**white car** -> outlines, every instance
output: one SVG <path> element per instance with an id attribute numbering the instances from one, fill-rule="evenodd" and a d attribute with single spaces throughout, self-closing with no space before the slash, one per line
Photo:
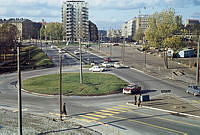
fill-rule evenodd
<path id="1" fill-rule="evenodd" d="M 122 66 L 119 62 L 115 62 L 113 66 L 116 68 L 122 68 Z"/>
<path id="2" fill-rule="evenodd" d="M 80 54 L 79 50 L 75 50 L 74 53 L 75 55 Z"/>
<path id="3" fill-rule="evenodd" d="M 104 62 L 101 64 L 103 67 L 110 68 L 108 67 L 113 67 L 113 63 Z"/>
<path id="4" fill-rule="evenodd" d="M 101 72 L 105 71 L 105 68 L 103 68 L 98 66 L 94 66 L 90 68 L 89 67 L 89 71 L 96 72 Z"/>

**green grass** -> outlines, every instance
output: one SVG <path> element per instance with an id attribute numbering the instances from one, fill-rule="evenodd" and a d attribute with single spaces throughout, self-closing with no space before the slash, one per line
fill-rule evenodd
<path id="1" fill-rule="evenodd" d="M 115 76 L 110 74 L 98 73 L 84 73 L 83 76 L 83 84 L 80 84 L 79 75 L 79 73 L 66 73 L 64 74 L 63 75 L 63 81 L 62 85 L 63 89 L 63 94 L 66 95 L 101 95 L 115 93 L 119 93 L 124 86 L 128 83 L 118 78 Z M 44 94 L 56 95 L 59 94 L 59 75 L 57 74 L 51 74 L 53 75 L 48 75 L 44 76 L 36 77 L 23 81 L 23 88 L 26 90 L 33 92 Z"/>
<path id="2" fill-rule="evenodd" d="M 91 65 L 83 65 L 83 68 L 91 68 L 93 66 Z"/>

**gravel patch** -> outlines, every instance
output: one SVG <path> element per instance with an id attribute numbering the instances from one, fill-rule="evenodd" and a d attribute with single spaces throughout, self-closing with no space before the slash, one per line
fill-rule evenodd
<path id="1" fill-rule="evenodd" d="M 63 121 L 58 120 L 53 118 L 26 113 L 23 113 L 23 134 L 26 135 L 100 135 L 100 133 L 84 127 L 80 125 L 70 121 L 70 118 Z M 0 135 L 17 135 L 18 133 L 18 113 L 3 109 L 0 109 Z"/>

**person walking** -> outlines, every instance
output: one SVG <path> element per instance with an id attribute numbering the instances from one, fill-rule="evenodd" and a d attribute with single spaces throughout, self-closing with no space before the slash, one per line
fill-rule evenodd
<path id="1" fill-rule="evenodd" d="M 134 103 L 136 106 L 137 102 L 137 97 L 135 93 L 134 98 Z"/>
<path id="2" fill-rule="evenodd" d="M 62 110 L 64 115 L 67 115 L 66 107 L 66 103 L 64 103 L 63 106 L 63 110 Z"/>
<path id="3" fill-rule="evenodd" d="M 142 106 L 141 105 L 141 93 L 138 98 L 138 107 Z"/>

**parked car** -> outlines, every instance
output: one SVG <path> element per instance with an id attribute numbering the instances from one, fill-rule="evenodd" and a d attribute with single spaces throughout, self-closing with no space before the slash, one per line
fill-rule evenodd
<path id="1" fill-rule="evenodd" d="M 94 66 L 90 68 L 89 67 L 89 71 L 96 72 L 101 72 L 105 71 L 105 68 L 103 68 L 98 66 Z"/>
<path id="2" fill-rule="evenodd" d="M 79 50 L 75 50 L 74 53 L 76 55 L 80 54 Z"/>
<path id="3" fill-rule="evenodd" d="M 118 43 L 114 43 L 113 46 L 119 46 L 119 44 Z"/>
<path id="4" fill-rule="evenodd" d="M 104 57 L 104 62 L 111 62 L 111 58 L 110 57 L 106 57 L 105 59 Z"/>
<path id="5" fill-rule="evenodd" d="M 115 62 L 113 66 L 116 68 L 122 68 L 122 66 L 119 62 Z"/>
<path id="6" fill-rule="evenodd" d="M 109 68 L 109 67 L 113 67 L 113 63 L 105 62 L 104 61 L 101 65 L 104 67 Z"/>
<path id="7" fill-rule="evenodd" d="M 127 86 L 128 87 L 123 88 L 123 94 L 140 94 L 141 92 L 141 86 L 139 86 L 135 84 L 131 84 Z"/>
<path id="8" fill-rule="evenodd" d="M 199 86 L 193 85 L 190 86 L 189 85 L 186 91 L 188 93 L 190 93 L 194 95 L 195 96 L 196 96 L 200 95 L 200 89 L 197 87 Z"/>

